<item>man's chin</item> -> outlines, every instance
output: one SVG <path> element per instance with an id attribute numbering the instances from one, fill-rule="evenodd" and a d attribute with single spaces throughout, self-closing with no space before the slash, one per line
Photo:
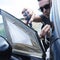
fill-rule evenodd
<path id="1" fill-rule="evenodd" d="M 44 14 L 44 16 L 49 17 L 49 14 Z"/>

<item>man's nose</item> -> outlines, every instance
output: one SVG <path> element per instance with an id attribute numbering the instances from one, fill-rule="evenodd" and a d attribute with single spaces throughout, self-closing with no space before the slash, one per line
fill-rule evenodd
<path id="1" fill-rule="evenodd" d="M 46 10 L 47 9 L 43 8 L 43 12 L 46 12 Z"/>

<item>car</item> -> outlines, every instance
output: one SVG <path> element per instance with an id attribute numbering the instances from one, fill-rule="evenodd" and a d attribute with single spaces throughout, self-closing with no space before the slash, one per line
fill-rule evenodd
<path id="1" fill-rule="evenodd" d="M 42 43 L 37 33 L 37 31 L 36 31 L 32 28 L 31 28 L 28 26 L 23 22 L 19 19 L 15 17 L 9 13 L 1 9 L 0 10 L 0 17 L 2 18 L 0 18 L 2 21 L 0 24 L 0 32 L 1 38 L 2 38 L 10 45 L 8 46 L 12 46 L 9 48 L 12 48 L 11 51 L 12 49 L 11 56 L 14 60 L 18 59 L 19 60 L 45 60 L 46 56 L 46 54 Z"/>

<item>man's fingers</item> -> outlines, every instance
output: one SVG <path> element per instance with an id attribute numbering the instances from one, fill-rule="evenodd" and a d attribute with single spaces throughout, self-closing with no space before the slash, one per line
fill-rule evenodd
<path id="1" fill-rule="evenodd" d="M 50 25 L 46 24 L 48 25 L 45 25 L 41 31 L 40 35 L 41 37 L 46 35 L 50 30 Z"/>
<path id="2" fill-rule="evenodd" d="M 47 25 L 46 30 L 45 28 L 45 33 L 46 33 L 50 31 L 50 25 Z"/>

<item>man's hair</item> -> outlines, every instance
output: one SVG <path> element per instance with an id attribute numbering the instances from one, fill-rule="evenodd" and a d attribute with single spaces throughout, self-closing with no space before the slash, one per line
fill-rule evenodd
<path id="1" fill-rule="evenodd" d="M 38 0 L 36 1 L 40 1 L 42 0 Z"/>

